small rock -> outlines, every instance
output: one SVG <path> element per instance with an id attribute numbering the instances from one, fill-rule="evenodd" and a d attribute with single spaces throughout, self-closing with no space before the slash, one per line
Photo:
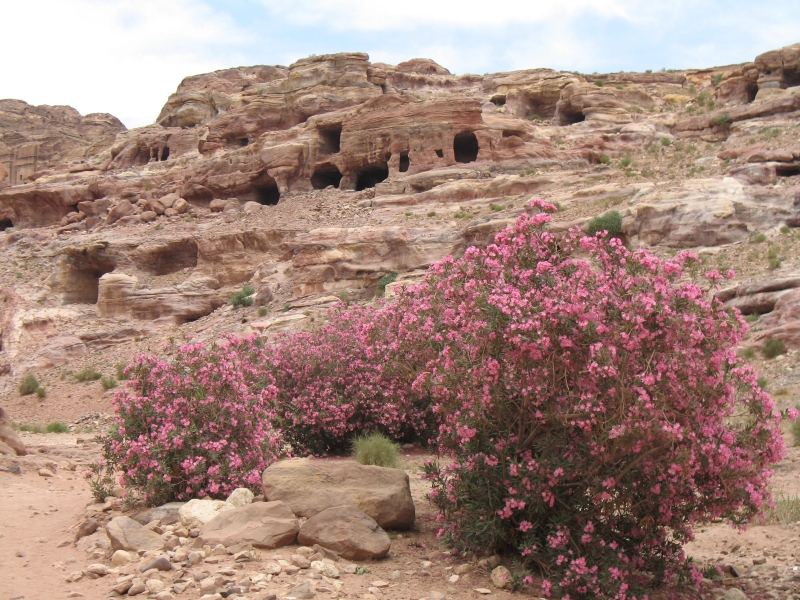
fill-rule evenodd
<path id="1" fill-rule="evenodd" d="M 454 572 L 459 575 L 463 575 L 468 573 L 472 571 L 472 565 L 468 564 L 462 564 L 455 567 Z"/>
<path id="2" fill-rule="evenodd" d="M 46 468 L 40 468 L 38 471 L 38 475 L 42 477 L 49 478 L 53 477 L 54 473 L 48 469 Z"/>
<path id="3" fill-rule="evenodd" d="M 75 591 L 68 593 L 68 598 L 79 598 L 84 597 L 84 593 L 83 595 L 82 593 Z"/>
<path id="4" fill-rule="evenodd" d="M 216 591 L 217 585 L 217 581 L 215 577 L 207 577 L 199 582 L 199 589 L 201 594 L 212 594 Z"/>
<path id="5" fill-rule="evenodd" d="M 478 594 L 487 595 L 488 595 L 492 593 L 490 589 L 486 588 L 474 588 L 473 592 L 474 591 L 478 593 Z"/>
<path id="6" fill-rule="evenodd" d="M 310 563 L 310 567 L 319 572 L 323 576 L 334 579 L 338 579 L 340 576 L 340 571 L 335 565 L 331 564 L 321 561 L 314 561 Z"/>
<path id="7" fill-rule="evenodd" d="M 156 569 L 160 571 L 172 571 L 172 565 L 169 559 L 163 555 L 159 557 L 154 559 L 145 565 L 140 568 L 140 572 L 145 572 L 151 569 Z"/>
<path id="8" fill-rule="evenodd" d="M 315 591 L 312 583 L 310 580 L 306 580 L 289 590 L 287 596 L 293 597 L 299 600 L 306 600 L 315 597 Z"/>
<path id="9" fill-rule="evenodd" d="M 425 561 L 420 562 L 420 568 L 425 569 L 429 568 L 432 566 L 432 562 L 427 560 Z"/>
<path id="10" fill-rule="evenodd" d="M 143 593 L 147 591 L 146 587 L 143 580 L 137 578 L 133 580 L 133 582 L 127 593 L 128 596 L 135 596 Z"/>
<path id="11" fill-rule="evenodd" d="M 157 594 L 163 591 L 165 591 L 166 585 L 164 582 L 158 579 L 148 579 L 145 584 L 147 590 L 149 594 Z"/>
<path id="12" fill-rule="evenodd" d="M 452 574 L 448 579 L 449 582 L 452 583 L 456 583 L 459 579 L 460 578 L 459 575 L 455 574 Z"/>
<path id="13" fill-rule="evenodd" d="M 491 574 L 491 580 L 494 586 L 499 589 L 506 589 L 509 585 L 509 580 L 510 574 L 507 568 L 501 565 L 494 568 Z"/>
<path id="14" fill-rule="evenodd" d="M 254 495 L 252 491 L 246 488 L 236 488 L 225 501 L 235 507 L 240 507 L 245 506 L 253 502 Z"/>
<path id="15" fill-rule="evenodd" d="M 766 564 L 767 560 L 765 557 L 761 557 L 757 558 L 754 558 L 752 561 L 753 565 L 756 566 Z"/>
<path id="16" fill-rule="evenodd" d="M 114 552 L 111 558 L 111 564 L 116 567 L 123 566 L 127 564 L 133 560 L 133 556 L 128 552 L 124 550 L 118 550 Z"/>
<path id="17" fill-rule="evenodd" d="M 737 588 L 729 588 L 726 592 L 722 598 L 722 600 L 747 600 L 747 596 L 745 595 L 743 591 Z"/>
<path id="18" fill-rule="evenodd" d="M 87 518 L 80 523 L 76 532 L 75 537 L 75 541 L 93 534 L 99 528 L 99 524 L 96 520 L 91 518 Z"/>
<path id="19" fill-rule="evenodd" d="M 384 588 L 389 587 L 390 583 L 382 580 L 377 580 L 372 582 L 372 586 L 376 587 L 377 588 Z"/>
<path id="20" fill-rule="evenodd" d="M 399 570 L 396 570 L 391 573 L 390 577 L 392 581 L 398 581 L 402 580 L 402 575 Z"/>
<path id="21" fill-rule="evenodd" d="M 501 564 L 501 560 L 500 556 L 496 555 L 493 555 L 487 559 L 487 564 L 493 569 L 500 565 Z"/>
<path id="22" fill-rule="evenodd" d="M 78 581 L 83 578 L 84 574 L 82 571 L 73 571 L 65 580 L 68 582 L 74 582 Z"/>
<path id="23" fill-rule="evenodd" d="M 346 574 L 355 574 L 357 571 L 357 565 L 352 563 L 344 566 L 341 571 Z"/>
<path id="24" fill-rule="evenodd" d="M 85 569 L 88 573 L 102 577 L 106 576 L 108 573 L 108 567 L 102 564 L 91 564 Z"/>
<path id="25" fill-rule="evenodd" d="M 311 562 L 305 557 L 294 553 L 291 557 L 291 563 L 295 566 L 301 569 L 307 569 L 311 567 Z"/>
<path id="26" fill-rule="evenodd" d="M 373 586 L 369 586 L 371 587 L 368 587 L 368 592 L 373 595 L 377 597 L 382 597 L 383 593 L 381 589 Z"/>

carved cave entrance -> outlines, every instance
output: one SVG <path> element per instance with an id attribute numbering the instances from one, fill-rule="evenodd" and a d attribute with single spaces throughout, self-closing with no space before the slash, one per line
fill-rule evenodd
<path id="1" fill-rule="evenodd" d="M 160 161 L 165 161 L 169 158 L 170 152 L 169 147 L 165 146 L 162 150 L 161 152 Z"/>
<path id="2" fill-rule="evenodd" d="M 0 220 L 0 231 L 5 231 L 6 229 L 14 227 L 13 222 L 9 219 L 3 219 L 5 220 Z"/>
<path id="3" fill-rule="evenodd" d="M 332 186 L 338 189 L 343 175 L 335 165 L 328 163 L 316 167 L 311 177 L 311 184 L 314 189 L 324 189 L 330 186 Z"/>
<path id="4" fill-rule="evenodd" d="M 388 166 L 382 167 L 372 167 L 360 172 L 358 175 L 356 186 L 356 191 L 361 191 L 366 189 L 375 187 L 376 184 L 382 182 L 388 178 L 389 174 Z"/>
<path id="5" fill-rule="evenodd" d="M 65 291 L 62 297 L 63 304 L 97 304 L 99 292 L 99 280 L 104 274 L 112 272 L 116 267 L 116 262 L 106 256 L 88 255 L 89 256 L 71 257 L 68 263 L 65 281 Z"/>
<path id="6" fill-rule="evenodd" d="M 278 205 L 280 198 L 280 192 L 276 182 L 272 182 L 253 186 L 252 200 L 262 205 Z"/>
<path id="7" fill-rule="evenodd" d="M 800 164 L 791 164 L 776 165 L 776 174 L 781 177 L 792 177 L 800 175 Z"/>
<path id="8" fill-rule="evenodd" d="M 399 167 L 399 172 L 407 172 L 410 165 L 410 161 L 408 152 L 402 152 L 400 156 Z"/>
<path id="9" fill-rule="evenodd" d="M 341 146 L 341 141 L 342 125 L 319 129 L 320 141 L 320 150 L 322 154 L 335 154 L 340 152 Z"/>
<path id="10" fill-rule="evenodd" d="M 455 136 L 453 145 L 455 158 L 456 162 L 465 163 L 474 162 L 477 158 L 479 150 L 479 145 L 476 135 L 472 131 L 459 133 Z"/>
<path id="11" fill-rule="evenodd" d="M 586 117 L 581 111 L 565 111 L 560 115 L 559 124 L 563 126 L 567 126 L 582 122 L 584 122 Z"/>

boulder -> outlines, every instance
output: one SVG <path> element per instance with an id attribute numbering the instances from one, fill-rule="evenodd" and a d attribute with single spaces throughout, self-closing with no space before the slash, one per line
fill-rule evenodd
<path id="1" fill-rule="evenodd" d="M 253 492 L 246 488 L 236 488 L 225 501 L 238 508 L 252 503 L 254 498 Z"/>
<path id="2" fill-rule="evenodd" d="M 366 466 L 353 462 L 328 462 L 303 459 L 277 462 L 266 469 L 262 477 L 265 498 L 271 501 L 280 500 L 288 504 L 292 511 L 299 516 L 310 518 L 328 508 L 344 505 L 354 506 L 374 519 L 381 527 L 395 529 L 407 529 L 412 527 L 415 519 L 415 509 L 411 495 L 408 475 L 403 470 L 371 466 Z"/>
<path id="3" fill-rule="evenodd" d="M 213 212 L 222 212 L 225 208 L 227 204 L 227 201 L 222 199 L 213 199 L 209 205 L 209 209 Z"/>
<path id="4" fill-rule="evenodd" d="M 179 511 L 186 504 L 183 502 L 172 502 L 160 506 L 148 509 L 137 514 L 132 517 L 136 521 L 143 525 L 156 520 L 160 521 L 162 526 L 171 525 L 180 522 L 180 516 Z"/>
<path id="5" fill-rule="evenodd" d="M 369 515 L 352 506 L 340 506 L 326 509 L 313 516 L 300 527 L 298 542 L 303 545 L 310 546 L 317 544 L 332 551 L 349 560 L 367 560 L 383 558 L 388 554 L 391 542 L 388 536 Z"/>
<path id="6" fill-rule="evenodd" d="M 162 551 L 165 542 L 161 536 L 151 531 L 129 517 L 122 516 L 112 519 L 106 526 L 106 532 L 111 544 L 112 550 L 141 551 Z"/>
<path id="7" fill-rule="evenodd" d="M 187 201 L 182 198 L 178 198 L 175 202 L 171 208 L 177 212 L 177 214 L 184 214 L 189 211 L 191 207 Z"/>
<path id="8" fill-rule="evenodd" d="M 284 502 L 261 502 L 249 504 L 219 513 L 202 528 L 198 537 L 206 544 L 213 546 L 219 543 L 226 547 L 238 544 L 250 544 L 255 547 L 264 548 L 276 548 L 294 543 L 299 529 L 296 516 Z"/>
<path id="9" fill-rule="evenodd" d="M 192 499 L 179 509 L 179 514 L 181 522 L 187 529 L 202 528 L 222 511 L 232 510 L 236 507 L 222 500 L 200 499 Z"/>
<path id="10" fill-rule="evenodd" d="M 0 441 L 13 451 L 18 456 L 23 456 L 27 455 L 27 451 L 23 443 L 17 433 L 14 431 L 11 420 L 5 410 L 0 406 Z"/>
<path id="11" fill-rule="evenodd" d="M 136 210 L 134 206 L 127 200 L 122 200 L 109 211 L 106 221 L 107 225 L 112 225 L 124 217 L 130 216 L 134 214 Z"/>
<path id="12" fill-rule="evenodd" d="M 507 568 L 501 565 L 493 569 L 491 573 L 491 579 L 494 586 L 499 589 L 511 588 L 510 574 Z"/>

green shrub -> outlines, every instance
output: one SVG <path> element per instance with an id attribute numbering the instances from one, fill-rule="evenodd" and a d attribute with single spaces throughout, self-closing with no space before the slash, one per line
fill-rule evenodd
<path id="1" fill-rule="evenodd" d="M 721 74 L 716 74 L 713 78 L 713 84 L 714 86 L 718 86 L 722 80 L 723 74 L 719 73 Z"/>
<path id="2" fill-rule="evenodd" d="M 763 233 L 757 232 L 751 238 L 751 242 L 757 244 L 765 242 L 767 240 L 767 236 Z"/>
<path id="3" fill-rule="evenodd" d="M 671 140 L 669 138 L 663 137 L 662 139 L 661 137 L 661 142 L 662 146 L 668 146 L 671 144 Z"/>
<path id="4" fill-rule="evenodd" d="M 791 228 L 785 225 L 780 228 L 780 232 L 783 234 L 787 234 L 791 232 Z"/>
<path id="5" fill-rule="evenodd" d="M 626 169 L 631 166 L 632 162 L 633 162 L 631 156 L 627 155 L 621 159 L 620 160 L 617 167 L 621 168 Z"/>
<path id="6" fill-rule="evenodd" d="M 494 212 L 499 212 L 505 209 L 505 206 L 496 204 L 490 204 L 490 209 Z"/>
<path id="7" fill-rule="evenodd" d="M 728 125 L 732 122 L 732 118 L 728 113 L 724 113 L 713 118 L 712 120 L 712 124 L 718 126 L 723 126 Z"/>
<path id="8" fill-rule="evenodd" d="M 599 87 L 603 87 L 605 84 L 604 80 L 600 79 L 596 79 L 594 82 L 595 85 Z"/>
<path id="9" fill-rule="evenodd" d="M 771 359 L 785 353 L 786 350 L 784 342 L 782 340 L 773 338 L 767 341 L 764 345 L 761 351 L 764 357 L 768 359 Z"/>
<path id="10" fill-rule="evenodd" d="M 14 424 L 14 429 L 24 432 L 35 433 L 45 433 L 46 427 L 42 425 L 34 424 Z"/>
<path id="11" fill-rule="evenodd" d="M 594 218 L 589 221 L 587 229 L 587 235 L 592 236 L 599 232 L 607 231 L 609 236 L 614 236 L 620 234 L 622 227 L 622 217 L 618 211 L 611 211 L 603 215 Z"/>
<path id="12" fill-rule="evenodd" d="M 756 358 L 756 352 L 754 348 L 751 347 L 740 350 L 738 353 L 739 356 L 747 360 L 752 360 Z"/>
<path id="13" fill-rule="evenodd" d="M 434 217 L 438 214 L 434 211 L 431 211 L 427 213 L 427 217 Z"/>
<path id="14" fill-rule="evenodd" d="M 611 159 L 608 155 L 604 154 L 599 157 L 599 161 L 601 164 L 608 165 L 611 163 Z"/>
<path id="15" fill-rule="evenodd" d="M 353 451 L 353 455 L 356 461 L 363 465 L 375 465 L 383 467 L 399 468 L 400 464 L 399 459 L 399 445 L 381 433 L 373 433 L 356 437 L 352 443 Z"/>
<path id="16" fill-rule="evenodd" d="M 87 366 L 81 371 L 76 374 L 75 378 L 77 382 L 82 382 L 95 381 L 101 379 L 102 374 L 96 370 L 91 366 Z"/>
<path id="17" fill-rule="evenodd" d="M 50 423 L 44 428 L 47 433 L 69 433 L 69 427 L 64 423 L 59 421 L 55 421 Z"/>
<path id="18" fill-rule="evenodd" d="M 21 381 L 18 388 L 19 394 L 23 396 L 33 394 L 40 387 L 37 378 L 32 374 L 27 374 Z"/>
<path id="19" fill-rule="evenodd" d="M 258 309 L 258 313 L 259 317 L 263 317 L 266 316 L 268 311 L 266 307 L 261 307 Z"/>
<path id="20" fill-rule="evenodd" d="M 377 285 L 377 293 L 380 295 L 384 295 L 385 293 L 386 286 L 392 283 L 397 280 L 398 273 L 392 272 L 384 275 L 378 280 Z"/>
<path id="21" fill-rule="evenodd" d="M 252 286 L 246 285 L 243 289 L 235 294 L 229 302 L 230 305 L 235 307 L 242 306 L 247 307 L 252 305 L 254 301 L 253 295 L 256 291 Z"/>
<path id="22" fill-rule="evenodd" d="M 35 392 L 37 398 L 41 399 L 46 397 L 47 393 L 45 388 L 41 386 L 38 386 Z"/>
<path id="23" fill-rule="evenodd" d="M 788 526 L 799 521 L 800 521 L 800 497 L 796 495 L 788 496 L 780 495 L 775 498 L 775 507 L 765 510 L 764 519 L 764 524 L 779 524 L 784 526 Z M 796 420 L 795 424 L 800 422 Z"/>
<path id="24" fill-rule="evenodd" d="M 109 390 L 117 387 L 117 381 L 114 377 L 108 376 L 103 376 L 101 379 L 101 384 L 104 390 L 108 391 Z"/>
<path id="25" fill-rule="evenodd" d="M 122 362 L 116 363 L 116 380 L 127 380 L 129 376 L 125 374 L 125 369 L 129 366 Z"/>

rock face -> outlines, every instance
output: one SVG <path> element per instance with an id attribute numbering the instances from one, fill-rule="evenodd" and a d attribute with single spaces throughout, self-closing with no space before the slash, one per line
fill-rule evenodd
<path id="1" fill-rule="evenodd" d="M 383 558 L 388 554 L 391 542 L 388 536 L 373 519 L 353 506 L 341 506 L 326 509 L 312 517 L 300 527 L 298 542 L 303 545 L 310 546 L 317 544 L 332 551 L 349 560 L 370 560 Z"/>
<path id="2" fill-rule="evenodd" d="M 199 538 L 213 547 L 218 543 L 227 547 L 242 543 L 248 543 L 260 548 L 276 548 L 294 543 L 299 530 L 296 515 L 282 502 L 257 502 L 219 513 L 201 529 Z"/>
<path id="3" fill-rule="evenodd" d="M 145 528 L 140 524 L 129 517 L 122 516 L 112 519 L 106 526 L 106 532 L 111 543 L 112 550 L 141 551 L 159 551 L 163 549 L 164 545 L 164 541 L 162 537 L 150 530 Z"/>
<path id="4" fill-rule="evenodd" d="M 408 476 L 404 471 L 374 466 L 365 466 L 352 462 L 327 462 L 304 459 L 276 462 L 265 470 L 262 479 L 265 497 L 269 500 L 279 500 L 285 502 L 296 515 L 310 518 L 331 507 L 349 505 L 359 509 L 375 520 L 380 527 L 395 529 L 410 529 L 415 521 L 415 510 L 411 495 Z"/>
<path id="5" fill-rule="evenodd" d="M 23 443 L 16 432 L 13 428 L 11 420 L 6 411 L 0 406 L 0 454 L 11 454 L 19 456 L 23 456 L 27 455 L 27 451 Z"/>

